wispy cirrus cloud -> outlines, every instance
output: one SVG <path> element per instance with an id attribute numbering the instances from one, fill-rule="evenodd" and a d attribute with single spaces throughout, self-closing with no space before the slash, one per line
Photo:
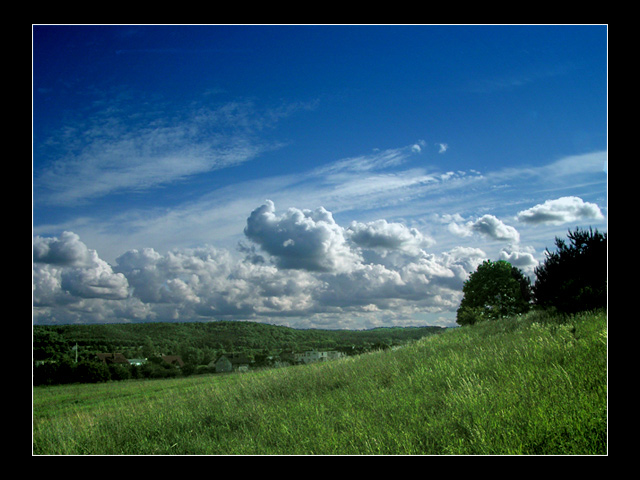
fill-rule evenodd
<path id="1" fill-rule="evenodd" d="M 210 243 L 232 246 L 242 237 L 245 219 L 254 208 L 269 199 L 284 209 L 292 208 L 313 210 L 322 206 L 348 225 L 353 221 L 365 223 L 383 219 L 389 222 L 406 222 L 414 219 L 431 233 L 439 250 L 464 239 L 469 245 L 481 238 L 503 242 L 514 242 L 520 236 L 520 226 L 512 224 L 516 219 L 517 206 L 533 207 L 538 201 L 526 201 L 546 194 L 545 189 L 574 189 L 575 178 L 585 182 L 604 181 L 602 164 L 607 152 L 563 158 L 543 166 L 500 169 L 491 171 L 439 171 L 424 151 L 418 152 L 408 146 L 395 149 L 375 151 L 359 157 L 338 160 L 323 167 L 309 171 L 249 180 L 215 188 L 190 201 L 167 208 L 134 208 L 95 221 L 88 215 L 75 224 L 49 225 L 35 229 L 36 234 L 71 229 L 93 243 L 110 262 L 122 252 L 117 249 L 151 246 L 159 250 Z M 494 185 L 508 185 L 498 198 L 494 193 Z M 423 219 L 435 215 L 438 222 L 425 224 Z M 445 223 L 443 230 L 437 226 Z"/>
<path id="2" fill-rule="evenodd" d="M 60 131 L 46 142 L 48 162 L 46 166 L 38 170 L 34 178 L 34 187 L 45 203 L 55 205 L 75 205 L 111 194 L 144 190 L 181 181 L 191 176 L 239 165 L 255 158 L 264 152 L 282 147 L 282 143 L 266 141 L 255 134 L 301 108 L 313 108 L 313 102 L 306 104 L 299 103 L 261 111 L 250 102 L 231 102 L 214 107 L 201 107 L 185 113 L 167 111 L 165 106 L 136 111 L 123 100 L 116 105 L 98 106 L 84 117 L 71 121 Z"/>

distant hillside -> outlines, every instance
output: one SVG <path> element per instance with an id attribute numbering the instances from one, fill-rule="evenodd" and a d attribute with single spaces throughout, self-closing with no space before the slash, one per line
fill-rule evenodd
<path id="1" fill-rule="evenodd" d="M 131 357 L 146 356 L 151 352 L 169 354 L 181 354 L 185 352 L 206 352 L 206 356 L 224 352 L 242 351 L 248 353 L 282 351 L 300 351 L 312 349 L 327 349 L 340 350 L 346 353 L 359 353 L 373 349 L 399 345 L 446 330 L 440 327 L 406 327 L 380 328 L 359 331 L 310 329 L 302 330 L 281 326 L 252 322 L 237 322 L 223 321 L 204 323 L 156 323 L 43 326 L 37 325 L 33 327 L 33 338 L 34 359 L 40 360 L 68 354 L 77 343 L 80 352 L 88 353 L 102 351 L 108 352 L 119 351 Z"/>

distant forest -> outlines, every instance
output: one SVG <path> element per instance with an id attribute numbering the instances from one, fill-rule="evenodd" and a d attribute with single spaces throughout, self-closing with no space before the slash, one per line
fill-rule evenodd
<path id="1" fill-rule="evenodd" d="M 289 327 L 250 322 L 221 321 L 205 323 L 163 323 L 33 326 L 33 355 L 35 384 L 60 383 L 77 380 L 78 375 L 60 375 L 60 371 L 78 370 L 77 366 L 87 367 L 96 362 L 96 353 L 122 353 L 127 359 L 140 358 L 154 359 L 161 355 L 180 355 L 185 365 L 182 373 L 198 373 L 207 371 L 204 367 L 224 353 L 242 353 L 250 359 L 254 367 L 268 367 L 273 359 L 285 352 L 301 352 L 311 350 L 338 350 L 350 356 L 377 349 L 383 349 L 401 345 L 446 330 L 441 327 L 389 327 L 355 331 L 349 330 L 294 329 Z M 129 378 L 129 372 L 111 370 L 101 375 L 90 369 L 93 373 L 84 375 L 86 381 Z M 134 370 L 134 375 L 153 377 L 177 373 L 157 369 L 151 372 L 148 367 L 141 373 Z"/>

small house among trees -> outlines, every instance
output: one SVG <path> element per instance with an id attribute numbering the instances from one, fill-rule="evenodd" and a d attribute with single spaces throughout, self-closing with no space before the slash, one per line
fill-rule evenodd
<path id="1" fill-rule="evenodd" d="M 309 351 L 293 353 L 284 353 L 280 356 L 283 360 L 295 364 L 305 364 L 317 362 L 322 362 L 337 359 L 346 356 L 345 353 L 338 351 L 327 351 L 309 350 Z"/>
<path id="2" fill-rule="evenodd" d="M 98 360 L 107 365 L 112 364 L 129 364 L 129 360 L 121 353 L 97 353 L 96 356 Z"/>
<path id="3" fill-rule="evenodd" d="M 129 363 L 134 366 L 141 366 L 147 363 L 147 358 L 131 358 L 130 360 L 129 358 Z"/>
<path id="4" fill-rule="evenodd" d="M 222 373 L 236 371 L 241 372 L 249 370 L 250 360 L 243 354 L 223 354 L 216 360 L 208 365 L 215 368 L 216 373 Z"/>
<path id="5" fill-rule="evenodd" d="M 162 355 L 162 360 L 167 364 L 181 368 L 185 365 L 181 357 L 177 355 Z"/>

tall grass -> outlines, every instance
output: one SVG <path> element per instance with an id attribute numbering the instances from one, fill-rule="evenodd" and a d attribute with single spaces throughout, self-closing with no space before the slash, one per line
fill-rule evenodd
<path id="1" fill-rule="evenodd" d="M 380 351 L 326 363 L 237 374 L 204 376 L 178 379 L 34 388 L 33 448 L 34 454 L 605 454 L 607 450 L 607 347 L 606 312 L 593 312 L 562 319 L 534 313 L 524 317 L 487 322 L 431 336 L 396 350 Z"/>

